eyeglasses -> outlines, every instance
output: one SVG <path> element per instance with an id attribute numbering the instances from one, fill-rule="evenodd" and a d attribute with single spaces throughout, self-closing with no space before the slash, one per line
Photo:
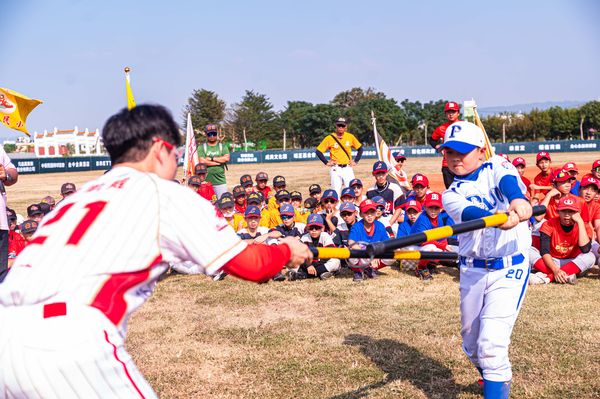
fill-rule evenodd
<path id="1" fill-rule="evenodd" d="M 352 212 L 341 212 L 341 217 L 349 217 L 351 216 L 355 214 Z"/>
<path id="2" fill-rule="evenodd" d="M 323 228 L 319 226 L 310 226 L 308 227 L 307 228 L 308 231 L 313 231 L 320 230 Z"/>
<path id="3" fill-rule="evenodd" d="M 216 132 L 207 132 L 206 135 L 208 137 L 214 137 L 218 135 L 218 133 Z"/>
<path id="4" fill-rule="evenodd" d="M 326 199 L 322 201 L 324 202 L 323 203 L 327 204 L 328 203 L 333 204 L 337 202 L 336 200 L 332 199 Z"/>
<path id="5" fill-rule="evenodd" d="M 338 128 L 346 128 L 346 125 L 343 125 L 339 124 L 335 126 Z"/>
<path id="6" fill-rule="evenodd" d="M 351 187 L 353 188 L 352 189 L 356 191 L 361 189 L 364 187 L 359 185 L 355 185 Z"/>
<path id="7" fill-rule="evenodd" d="M 295 216 L 287 215 L 281 215 L 281 218 L 283 221 L 288 220 L 293 218 Z"/>
<path id="8" fill-rule="evenodd" d="M 385 211 L 385 207 L 383 206 L 377 206 L 377 207 L 376 209 L 380 211 Z"/>
<path id="9" fill-rule="evenodd" d="M 593 168 L 592 171 L 596 172 L 600 172 L 600 167 L 595 167 L 597 168 Z"/>
<path id="10" fill-rule="evenodd" d="M 152 141 L 154 142 L 152 143 L 159 143 L 165 147 L 169 152 L 175 151 L 175 155 L 179 158 L 181 155 L 178 150 L 176 150 L 175 146 L 172 144 L 164 140 L 157 137 L 153 137 Z"/>
<path id="11" fill-rule="evenodd" d="M 448 110 L 444 112 L 447 114 L 451 114 L 458 113 L 458 111 L 454 110 Z"/>

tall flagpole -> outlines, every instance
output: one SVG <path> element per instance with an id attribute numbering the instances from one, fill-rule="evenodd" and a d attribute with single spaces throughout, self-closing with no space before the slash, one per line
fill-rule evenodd
<path id="1" fill-rule="evenodd" d="M 376 149 L 378 158 L 378 160 L 382 160 L 382 156 L 381 155 L 377 129 L 376 124 L 376 118 L 372 109 L 371 112 L 371 121 L 372 123 Z"/>

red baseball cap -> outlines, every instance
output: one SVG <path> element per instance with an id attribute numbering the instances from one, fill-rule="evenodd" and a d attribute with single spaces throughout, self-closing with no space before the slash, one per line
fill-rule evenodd
<path id="1" fill-rule="evenodd" d="M 515 167 L 519 165 L 526 167 L 526 162 L 524 158 L 520 157 L 517 157 L 513 159 L 512 163 Z"/>
<path id="2" fill-rule="evenodd" d="M 407 212 L 409 209 L 413 209 L 417 211 L 417 212 L 421 212 L 422 208 L 420 203 L 418 201 L 414 200 L 409 200 L 409 201 L 405 203 L 404 207 Z"/>
<path id="3" fill-rule="evenodd" d="M 564 182 L 569 180 L 573 178 L 566 170 L 562 169 L 555 171 L 552 176 L 552 183 Z"/>
<path id="4" fill-rule="evenodd" d="M 578 169 L 575 163 L 571 162 L 568 162 L 564 165 L 563 165 L 562 169 L 567 171 L 570 172 L 570 171 L 574 171 L 578 172 Z"/>
<path id="5" fill-rule="evenodd" d="M 426 194 L 426 196 L 424 204 L 425 207 L 438 207 L 443 208 L 442 199 L 442 195 L 439 193 L 435 192 L 431 192 L 431 193 Z"/>
<path id="6" fill-rule="evenodd" d="M 360 208 L 360 212 L 363 213 L 367 212 L 369 210 L 376 210 L 377 208 L 377 203 L 376 203 L 370 199 L 366 199 L 361 202 L 359 208 Z"/>
<path id="7" fill-rule="evenodd" d="M 542 151 L 538 153 L 536 157 L 536 163 L 543 159 L 548 159 L 550 162 L 551 160 L 551 158 L 549 153 L 545 151 Z"/>
<path id="8" fill-rule="evenodd" d="M 424 187 L 428 187 L 429 185 L 429 181 L 427 177 L 425 175 L 421 174 L 415 174 L 412 178 L 411 182 L 413 186 L 418 185 L 416 184 L 423 185 Z"/>
<path id="9" fill-rule="evenodd" d="M 594 177 L 592 176 L 586 176 L 584 177 L 583 177 L 580 183 L 580 186 L 581 188 L 586 187 L 590 185 L 594 185 L 595 186 L 600 190 L 600 181 Z"/>
<path id="10" fill-rule="evenodd" d="M 592 165 L 592 169 L 594 169 L 600 167 L 600 159 L 599 159 L 595 161 L 594 162 Z"/>
<path id="11" fill-rule="evenodd" d="M 445 104 L 444 111 L 445 112 L 450 110 L 455 111 L 460 111 L 460 106 L 458 103 L 454 102 L 448 102 Z"/>
<path id="12" fill-rule="evenodd" d="M 564 210 L 573 210 L 577 212 L 581 211 L 580 210 L 579 204 L 576 197 L 572 195 L 567 195 L 559 200 L 557 207 L 557 211 Z"/>

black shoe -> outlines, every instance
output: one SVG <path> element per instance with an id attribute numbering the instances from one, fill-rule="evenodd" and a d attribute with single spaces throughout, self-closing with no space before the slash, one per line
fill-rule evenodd
<path id="1" fill-rule="evenodd" d="M 290 270 L 288 273 L 288 279 L 289 281 L 302 280 L 307 278 L 308 277 L 304 272 L 299 270 L 299 271 Z"/>
<path id="2" fill-rule="evenodd" d="M 318 277 L 322 280 L 325 280 L 333 277 L 333 273 L 329 272 L 324 272 Z"/>
<path id="3" fill-rule="evenodd" d="M 283 273 L 279 272 L 272 278 L 273 281 L 280 282 L 285 281 L 286 279 L 285 275 Z"/>

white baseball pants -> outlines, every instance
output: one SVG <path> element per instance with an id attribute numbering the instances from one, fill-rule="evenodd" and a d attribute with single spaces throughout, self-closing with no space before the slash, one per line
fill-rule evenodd
<path id="1" fill-rule="evenodd" d="M 342 167 L 334 165 L 330 167 L 331 188 L 335 190 L 340 197 L 342 189 L 349 186 L 350 181 L 354 179 L 355 177 L 353 170 L 351 166 Z"/>
<path id="2" fill-rule="evenodd" d="M 67 315 L 44 318 L 42 305 L 11 307 L 0 307 L 0 325 L 7 327 L 0 330 L 0 398 L 87 398 L 156 398 L 157 396 L 134 364 L 132 359 L 125 349 L 123 339 L 114 325 L 97 309 L 84 306 L 71 306 L 67 305 Z"/>
<path id="3" fill-rule="evenodd" d="M 460 270 L 461 319 L 461 333 L 463 340 L 463 350 L 475 366 L 483 370 L 483 379 L 490 381 L 501 382 L 510 381 L 512 377 L 511 365 L 508 356 L 508 348 L 513 327 L 521 307 L 528 286 L 529 268 L 527 254 L 524 254 L 525 258 L 523 262 L 498 270 L 490 270 L 464 265 L 461 261 Z"/>

